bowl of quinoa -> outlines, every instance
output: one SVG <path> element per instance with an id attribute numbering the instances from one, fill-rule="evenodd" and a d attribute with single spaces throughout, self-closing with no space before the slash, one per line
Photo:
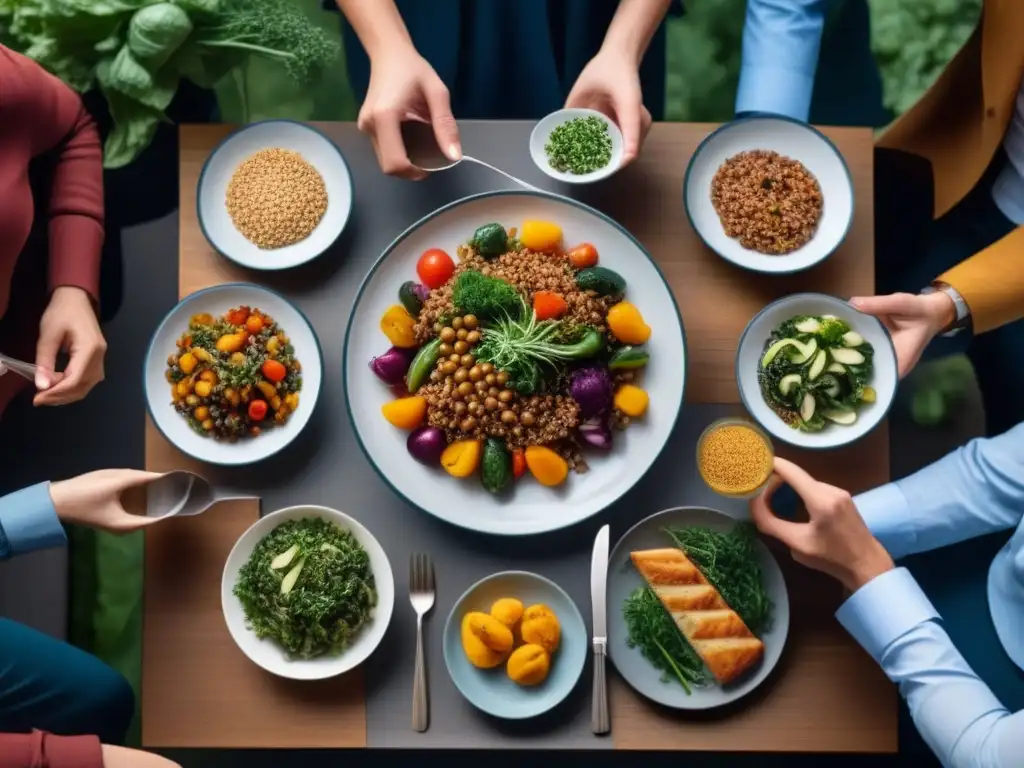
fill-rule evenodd
<path id="1" fill-rule="evenodd" d="M 610 505 L 640 478 L 663 448 L 681 409 L 686 366 L 685 339 L 677 306 L 659 270 L 642 247 L 620 225 L 581 203 L 546 193 L 509 191 L 478 195 L 454 202 L 412 226 L 382 255 L 360 288 L 346 334 L 343 369 L 347 405 L 359 443 L 380 475 L 407 502 L 456 525 L 483 532 L 507 535 L 539 533 L 573 524 Z"/>
<path id="2" fill-rule="evenodd" d="M 327 135 L 300 122 L 274 119 L 250 124 L 230 134 L 208 156 L 200 174 L 196 196 L 197 214 L 201 230 L 212 247 L 228 259 L 253 270 L 277 270 L 293 268 L 318 257 L 336 241 L 347 224 L 353 204 L 352 177 L 341 151 Z"/>
<path id="3" fill-rule="evenodd" d="M 691 225 L 706 245 L 729 262 L 752 271 L 771 274 L 785 274 L 805 270 L 828 258 L 842 243 L 853 221 L 854 201 L 852 179 L 842 154 L 823 133 L 806 124 L 780 116 L 740 118 L 711 132 L 697 148 L 689 162 L 684 183 L 684 203 Z"/>

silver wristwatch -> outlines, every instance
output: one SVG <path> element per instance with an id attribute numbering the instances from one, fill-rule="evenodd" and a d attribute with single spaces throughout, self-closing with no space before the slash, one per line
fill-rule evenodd
<path id="1" fill-rule="evenodd" d="M 936 281 L 931 285 L 921 290 L 921 294 L 928 294 L 941 291 L 951 298 L 954 304 L 956 314 L 955 319 L 951 326 L 940 335 L 946 337 L 952 337 L 971 326 L 971 314 L 969 306 L 963 297 L 953 286 L 941 281 Z"/>

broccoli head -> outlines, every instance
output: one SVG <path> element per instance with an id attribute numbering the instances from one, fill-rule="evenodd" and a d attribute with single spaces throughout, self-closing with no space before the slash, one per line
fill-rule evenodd
<path id="1" fill-rule="evenodd" d="M 469 270 L 463 272 L 457 277 L 453 287 L 452 300 L 456 310 L 462 313 L 475 315 L 481 319 L 493 319 L 507 316 L 517 320 L 523 315 L 525 304 L 522 297 L 512 285 L 501 279 L 485 275 L 476 271 Z"/>

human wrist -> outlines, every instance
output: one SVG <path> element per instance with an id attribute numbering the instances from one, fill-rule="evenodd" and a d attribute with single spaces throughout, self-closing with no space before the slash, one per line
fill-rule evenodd
<path id="1" fill-rule="evenodd" d="M 926 307 L 931 326 L 936 334 L 944 332 L 952 328 L 957 323 L 957 309 L 956 304 L 952 297 L 943 290 L 934 290 L 925 294 L 921 297 Z"/>
<path id="2" fill-rule="evenodd" d="M 895 568 L 892 558 L 877 540 L 872 538 L 870 546 L 866 548 L 864 552 L 843 574 L 840 580 L 849 592 L 854 593 L 868 583 L 882 574 Z"/>

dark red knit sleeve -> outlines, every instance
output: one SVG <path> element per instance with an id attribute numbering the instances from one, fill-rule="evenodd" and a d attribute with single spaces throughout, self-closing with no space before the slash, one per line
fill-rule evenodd
<path id="1" fill-rule="evenodd" d="M 32 129 L 33 155 L 53 152 L 57 155 L 48 211 L 50 262 L 49 278 L 51 287 L 76 286 L 85 290 L 98 302 L 100 261 L 104 232 L 102 147 L 95 123 L 74 91 L 30 59 L 7 51 L 14 66 L 11 81 L 15 86 L 26 124 Z"/>
<path id="2" fill-rule="evenodd" d="M 103 768 L 103 758 L 101 745 L 97 736 L 58 736 L 34 730 L 31 734 L 0 734 L 0 768 Z"/>

